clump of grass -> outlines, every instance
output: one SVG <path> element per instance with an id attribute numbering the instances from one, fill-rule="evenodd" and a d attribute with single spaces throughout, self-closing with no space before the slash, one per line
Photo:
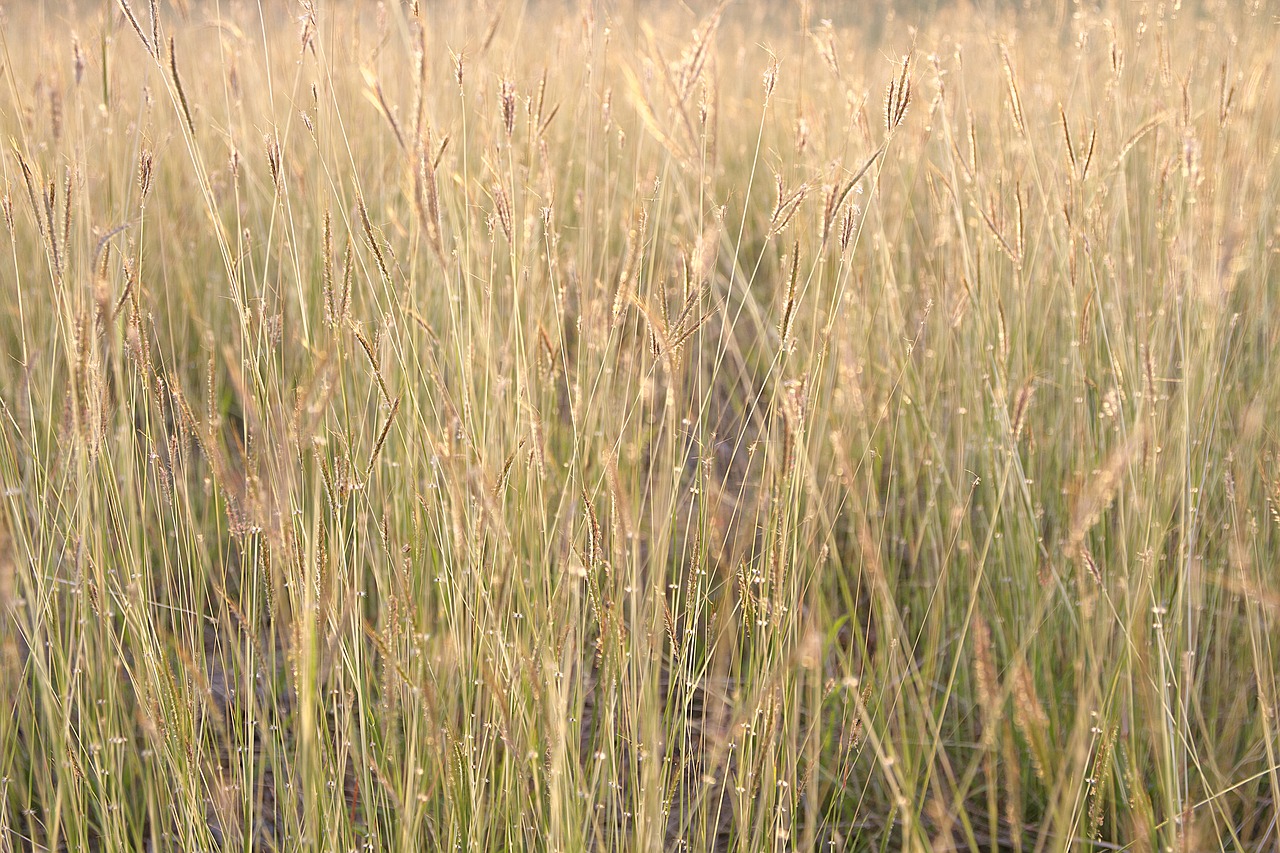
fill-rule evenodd
<path id="1" fill-rule="evenodd" d="M 1198 849 L 1274 848 L 1280 755 L 1276 716 L 1280 525 L 1273 304 L 1280 233 L 1272 24 L 1261 5 L 1122 3 L 1007 13 L 968 6 L 850 20 L 842 9 L 733 4 L 523 14 L 514 7 L 303 6 L 296 21 L 269 9 L 119 3 L 106 9 L 11 8 L 3 22 L 2 205 L 6 240 L 0 337 L 0 844 L 5 849 Z"/>

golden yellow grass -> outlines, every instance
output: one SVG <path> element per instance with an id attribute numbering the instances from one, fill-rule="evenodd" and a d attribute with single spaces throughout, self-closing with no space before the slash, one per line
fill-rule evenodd
<path id="1" fill-rule="evenodd" d="M 1276 301 L 1280 252 L 1280 97 L 1275 86 L 1276 9 L 1262 2 L 1052 4 L 1019 12 L 999 3 L 842 4 L 150 3 L 23 6 L 6 10 L 0 88 L 5 256 L 0 262 L 0 849 L 804 849 L 1125 850 L 1277 848 L 1280 501 Z"/>

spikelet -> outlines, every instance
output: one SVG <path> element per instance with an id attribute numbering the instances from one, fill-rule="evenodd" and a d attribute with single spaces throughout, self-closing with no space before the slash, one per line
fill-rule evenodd
<path id="1" fill-rule="evenodd" d="M 771 239 L 785 229 L 795 215 L 808 192 L 808 184 L 801 184 L 799 188 L 790 194 L 785 193 L 782 177 L 778 175 L 776 179 L 777 193 L 777 202 L 771 216 L 766 238 Z"/>
<path id="2" fill-rule="evenodd" d="M 516 111 L 516 100 L 515 87 L 512 81 L 505 79 L 500 83 L 500 101 L 503 126 L 509 139 L 514 132 Z"/>
<path id="3" fill-rule="evenodd" d="M 1074 507 L 1066 545 L 1068 556 L 1080 555 L 1087 534 L 1101 519 L 1103 515 L 1110 507 L 1122 485 L 1124 472 L 1132 459 L 1142 446 L 1145 430 L 1140 426 L 1133 431 L 1128 440 L 1110 453 L 1105 464 L 1085 486 Z"/>
<path id="4" fill-rule="evenodd" d="M 174 39 L 170 36 L 169 43 L 169 68 L 171 76 L 178 98 L 183 118 L 189 132 L 194 135 L 194 125 L 190 108 L 178 71 L 176 56 L 176 49 Z"/>
<path id="5" fill-rule="evenodd" d="M 799 255 L 798 239 L 794 245 L 791 260 L 791 268 L 786 289 L 784 294 L 783 307 L 778 329 L 784 348 L 788 345 L 792 335 L 794 324 L 798 297 L 797 290 Z"/>
<path id="6" fill-rule="evenodd" d="M 1014 666 L 1013 679 L 1014 720 L 1027 742 L 1036 774 L 1042 781 L 1052 778 L 1049 754 L 1048 731 L 1048 718 L 1035 686 L 1034 676 L 1023 658 Z"/>
<path id="7" fill-rule="evenodd" d="M 993 657 L 991 636 L 988 624 L 980 614 L 975 613 L 972 627 L 973 661 L 976 695 L 986 717 L 983 729 L 983 743 L 988 746 L 994 743 L 997 710 L 995 704 L 998 691 L 998 671 Z"/>
<path id="8" fill-rule="evenodd" d="M 901 70 L 898 77 L 890 80 L 887 88 L 884 105 L 886 133 L 891 136 L 900 125 L 905 117 L 912 95 L 912 83 L 909 73 L 912 58 L 909 54 L 903 57 Z"/>
<path id="9" fill-rule="evenodd" d="M 779 66 L 776 56 L 770 53 L 770 61 L 763 75 L 763 84 L 765 95 L 765 105 L 769 103 L 776 87 L 778 76 L 778 70 Z"/>
<path id="10" fill-rule="evenodd" d="M 359 327 L 352 330 L 366 355 L 374 372 L 375 378 L 383 398 L 390 404 L 391 398 L 381 373 L 379 361 L 372 343 Z"/>
<path id="11" fill-rule="evenodd" d="M 1011 430 L 1014 442 L 1019 441 L 1026 426 L 1026 419 L 1035 391 L 1035 384 L 1034 379 L 1029 379 L 1020 389 L 1016 397 L 1011 419 Z"/>
<path id="12" fill-rule="evenodd" d="M 1008 105 L 1015 128 L 1020 135 L 1026 138 L 1027 130 L 1025 117 L 1014 71 L 1007 47 L 1002 44 L 1000 48 L 1002 62 L 1008 94 Z"/>
<path id="13" fill-rule="evenodd" d="M 492 193 L 494 202 L 495 216 L 508 245 L 513 245 L 513 216 L 511 204 L 505 191 L 499 183 L 495 182 L 492 186 Z"/>
<path id="14" fill-rule="evenodd" d="M 369 217 L 366 204 L 362 195 L 357 193 L 356 199 L 359 216 L 364 234 L 369 245 L 374 254 L 378 268 L 385 282 L 390 283 L 391 278 L 382 249 L 377 239 Z"/>
<path id="15" fill-rule="evenodd" d="M 144 31 L 127 0 L 118 0 L 118 4 L 149 54 L 154 58 L 158 58 L 158 49 L 152 41 Z M 153 15 L 153 25 L 156 23 Z"/>
<path id="16" fill-rule="evenodd" d="M 382 450 L 389 432 L 400 406 L 401 398 L 397 397 L 392 402 L 386 419 L 377 439 L 366 468 L 365 480 L 369 479 L 376 461 Z"/>

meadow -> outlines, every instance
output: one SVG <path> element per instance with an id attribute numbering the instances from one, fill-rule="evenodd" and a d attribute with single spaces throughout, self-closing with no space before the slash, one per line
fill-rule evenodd
<path id="1" fill-rule="evenodd" d="M 1280 375 L 1280 8 L 1268 0 L 788 3 L 118 0 L 84 4 L 8 3 L 0 27 L 0 850 L 805 850 L 1280 851 Z"/>

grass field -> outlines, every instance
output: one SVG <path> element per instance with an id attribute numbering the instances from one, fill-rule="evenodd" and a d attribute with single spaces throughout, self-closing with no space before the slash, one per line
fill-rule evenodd
<path id="1" fill-rule="evenodd" d="M 72 6 L 10 2 L 0 26 L 0 487 L 0 850 L 1280 850 L 1280 207 L 1280 9 L 1273 2 L 823 3 L 693 4 L 116 0 Z"/>

